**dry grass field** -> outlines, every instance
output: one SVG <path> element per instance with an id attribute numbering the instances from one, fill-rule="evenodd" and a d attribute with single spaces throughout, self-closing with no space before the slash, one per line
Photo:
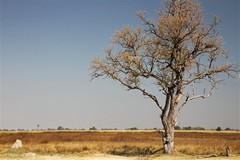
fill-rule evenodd
<path id="1" fill-rule="evenodd" d="M 52 155 L 53 160 L 55 155 L 65 155 L 77 157 L 79 158 L 97 154 L 103 154 L 115 156 L 142 157 L 139 159 L 158 159 L 158 157 L 164 157 L 161 148 L 162 144 L 160 135 L 155 131 L 30 131 L 26 132 L 0 132 L 0 159 L 11 159 L 11 157 L 20 157 L 23 155 L 31 156 L 31 154 L 46 156 Z M 176 131 L 175 134 L 175 158 L 180 157 L 184 157 L 184 159 L 203 158 L 207 155 L 215 155 L 218 159 L 225 158 L 225 147 L 229 146 L 231 150 L 231 157 L 236 158 L 240 158 L 240 132 L 235 131 L 223 131 L 219 132 L 215 131 Z M 17 150 L 10 148 L 17 138 L 23 141 L 23 148 Z M 114 159 L 112 156 L 110 159 Z"/>

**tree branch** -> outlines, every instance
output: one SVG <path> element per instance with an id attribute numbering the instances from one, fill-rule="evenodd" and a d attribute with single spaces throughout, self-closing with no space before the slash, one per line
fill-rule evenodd
<path id="1" fill-rule="evenodd" d="M 186 95 L 186 97 L 184 101 L 179 107 L 175 115 L 175 120 L 176 122 L 178 118 L 180 113 L 183 108 L 187 103 L 188 102 L 194 100 L 194 99 L 203 98 L 203 99 L 208 98 L 212 95 L 212 90 L 215 88 L 214 85 L 206 96 L 204 93 L 200 95 L 196 95 L 195 97 L 195 95 L 189 96 L 189 94 Z M 204 91 L 205 93 L 205 88 Z"/>
<path id="2" fill-rule="evenodd" d="M 141 91 L 144 96 L 147 96 L 151 98 L 156 104 L 160 110 L 164 110 L 163 109 L 160 105 L 158 99 L 157 100 L 156 96 L 153 95 L 145 91 L 147 90 L 143 89 L 136 85 L 134 86 L 132 86 L 126 83 L 122 80 L 118 78 L 115 79 L 120 82 L 122 85 L 126 87 L 130 90 L 137 90 Z"/>

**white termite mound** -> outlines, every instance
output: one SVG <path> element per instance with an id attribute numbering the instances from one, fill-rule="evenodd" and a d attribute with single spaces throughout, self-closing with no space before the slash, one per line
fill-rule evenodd
<path id="1" fill-rule="evenodd" d="M 17 148 L 15 149 L 22 148 L 22 141 L 18 139 L 17 139 L 13 145 L 12 148 Z"/>

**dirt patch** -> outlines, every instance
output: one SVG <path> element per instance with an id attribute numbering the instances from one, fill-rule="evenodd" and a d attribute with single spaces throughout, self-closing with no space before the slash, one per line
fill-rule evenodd
<path id="1" fill-rule="evenodd" d="M 173 160 L 171 159 L 178 160 L 222 160 L 226 160 L 226 158 L 226 157 L 215 157 L 207 158 L 192 156 L 180 155 L 182 156 L 174 155 L 168 155 L 152 156 L 144 157 L 146 156 L 140 157 L 141 156 L 137 157 L 138 156 L 132 157 L 116 156 L 104 154 L 97 154 L 85 156 L 83 157 L 75 155 L 40 155 L 30 152 L 29 153 L 25 153 L 20 155 L 16 154 L 0 154 L 0 159 L 3 160 L 49 160 Z M 239 160 L 240 158 L 239 156 L 233 156 L 227 158 L 229 160 Z"/>
<path id="2" fill-rule="evenodd" d="M 120 156 L 116 156 L 101 154 L 96 154 L 89 156 L 83 157 L 71 155 L 38 155 L 34 153 L 30 152 L 29 153 L 25 153 L 20 155 L 16 154 L 1 154 L 0 157 L 1 160 L 16 160 L 14 159 L 23 160 L 135 160 L 139 158 L 126 157 Z"/>

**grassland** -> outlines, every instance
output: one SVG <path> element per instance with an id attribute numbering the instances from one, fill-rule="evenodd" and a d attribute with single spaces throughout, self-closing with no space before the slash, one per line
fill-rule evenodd
<path id="1" fill-rule="evenodd" d="M 26 132 L 0 132 L 0 152 L 2 156 L 7 156 L 11 157 L 16 155 L 20 156 L 24 154 L 31 153 L 42 155 L 73 155 L 76 157 L 80 157 L 97 154 L 102 154 L 133 157 L 143 157 L 152 158 L 163 157 L 162 150 L 162 140 L 159 134 L 155 131 L 35 131 L 31 132 L 31 131 Z M 177 131 L 175 134 L 175 156 L 188 158 L 187 157 L 203 158 L 207 155 L 213 155 L 223 159 L 225 155 L 225 147 L 229 146 L 231 150 L 231 157 L 236 157 L 240 158 L 240 132 L 228 131 L 223 131 L 219 132 L 213 131 Z M 17 150 L 10 148 L 16 139 L 22 140 L 24 148 Z"/>

